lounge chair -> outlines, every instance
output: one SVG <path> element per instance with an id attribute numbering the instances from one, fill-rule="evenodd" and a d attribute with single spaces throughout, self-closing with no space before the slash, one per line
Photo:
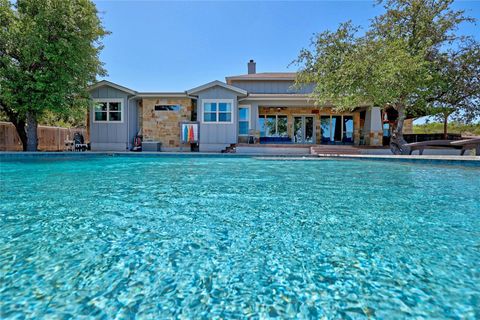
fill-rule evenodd
<path id="1" fill-rule="evenodd" d="M 411 143 L 404 145 L 404 146 L 409 148 L 409 152 L 410 156 L 415 150 L 418 150 L 420 155 L 423 155 L 424 149 L 429 149 L 448 148 L 457 149 L 461 150 L 461 155 L 464 155 L 465 152 L 470 149 L 475 149 L 477 155 L 480 155 L 480 138 L 473 138 L 475 139 L 453 140 L 434 140 L 426 141 Z"/>
<path id="2" fill-rule="evenodd" d="M 474 149 L 475 149 L 475 152 L 476 156 L 480 156 L 480 138 L 472 138 L 474 139 L 469 139 L 459 140 L 451 142 L 452 147 L 453 146 L 461 146 L 462 149 L 461 154 L 462 156 L 467 150 Z"/>

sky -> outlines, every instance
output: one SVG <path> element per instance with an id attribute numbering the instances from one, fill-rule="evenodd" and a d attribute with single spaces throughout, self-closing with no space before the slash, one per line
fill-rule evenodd
<path id="1" fill-rule="evenodd" d="M 257 72 L 273 72 L 296 71 L 296 65 L 289 66 L 302 48 L 308 47 L 314 34 L 329 29 L 334 30 L 342 21 L 351 20 L 355 24 L 366 28 L 371 18 L 383 12 L 382 6 L 375 6 L 373 1 L 262 1 L 218 1 L 202 2 L 198 1 L 180 2 L 118 0 L 114 1 L 96 0 L 96 4 L 105 28 L 112 33 L 103 40 L 105 47 L 100 56 L 108 73 L 106 79 L 138 91 L 184 91 L 214 80 L 224 81 L 225 76 L 243 74 L 247 73 L 247 62 L 253 58 L 257 63 Z M 466 10 L 467 14 L 480 20 L 480 0 L 476 1 L 458 1 L 454 3 L 455 8 Z M 473 35 L 480 40 L 480 25 L 473 26 L 461 25 L 459 32 Z"/>

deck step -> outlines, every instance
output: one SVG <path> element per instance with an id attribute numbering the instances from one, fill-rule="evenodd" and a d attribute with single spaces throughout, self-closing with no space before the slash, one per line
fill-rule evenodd
<path id="1" fill-rule="evenodd" d="M 313 146 L 310 148 L 310 152 L 312 155 L 329 154 L 338 154 L 340 155 L 345 154 L 349 155 L 354 154 L 360 154 L 360 150 L 357 148 L 350 146 L 334 146 L 327 145 L 323 146 Z"/>

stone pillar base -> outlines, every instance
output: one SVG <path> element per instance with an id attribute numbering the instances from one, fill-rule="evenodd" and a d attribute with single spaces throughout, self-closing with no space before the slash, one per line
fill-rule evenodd
<path id="1" fill-rule="evenodd" d="M 366 145 L 371 146 L 383 146 L 383 133 L 382 131 L 379 131 L 375 132 L 370 132 L 366 138 Z"/>

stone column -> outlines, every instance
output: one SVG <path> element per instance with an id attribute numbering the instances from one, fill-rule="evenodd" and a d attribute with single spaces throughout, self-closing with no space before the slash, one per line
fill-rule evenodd
<path id="1" fill-rule="evenodd" d="M 382 143 L 383 135 L 381 113 L 380 108 L 376 107 L 372 107 L 368 109 L 367 108 L 366 112 L 364 128 L 365 144 L 371 146 L 382 146 L 383 142 Z"/>
<path id="2" fill-rule="evenodd" d="M 251 103 L 250 106 L 251 113 L 250 118 L 251 121 L 250 122 L 251 126 L 250 131 L 251 129 L 254 134 L 254 135 L 256 138 L 256 143 L 259 143 L 260 139 L 260 128 L 258 127 L 259 109 L 258 103 Z"/>
<path id="3" fill-rule="evenodd" d="M 353 116 L 354 126 L 354 131 L 353 135 L 354 145 L 357 145 L 358 147 L 360 140 L 360 114 L 359 112 L 355 112 Z"/>

